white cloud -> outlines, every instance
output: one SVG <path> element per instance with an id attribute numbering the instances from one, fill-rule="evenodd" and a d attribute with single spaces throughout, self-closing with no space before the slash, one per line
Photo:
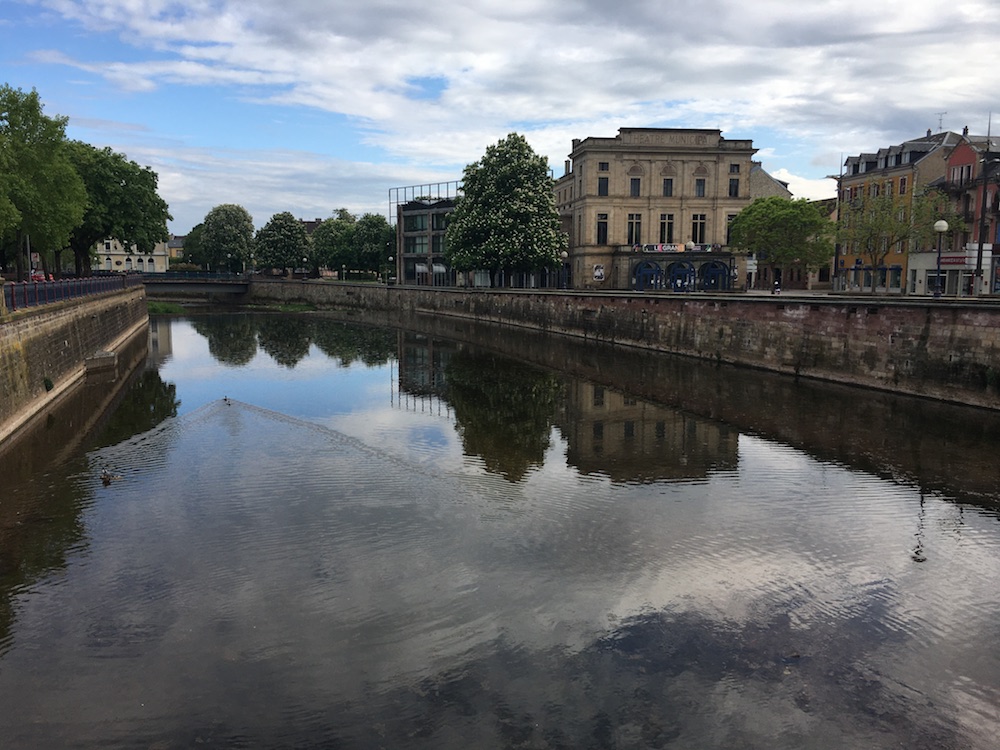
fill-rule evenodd
<path id="1" fill-rule="evenodd" d="M 799 145 L 794 154 L 776 148 L 764 166 L 805 198 L 830 193 L 821 177 L 837 170 L 840 154 L 858 152 L 910 138 L 937 124 L 936 112 L 949 112 L 944 127 L 982 132 L 999 79 L 994 66 L 974 64 L 990 58 L 1000 24 L 1000 8 L 985 0 L 890 0 L 868 5 L 851 0 L 831 0 L 822 4 L 767 0 L 749 4 L 726 0 L 678 0 L 668 5 L 637 0 L 611 5 L 599 2 L 571 5 L 548 0 L 445 2 L 427 6 L 384 0 L 358 5 L 341 0 L 288 0 L 277 6 L 269 0 L 34 0 L 92 34 L 113 34 L 121 43 L 95 46 L 89 53 L 48 53 L 49 63 L 72 66 L 105 79 L 116 89 L 154 98 L 164 91 L 211 86 L 232 91 L 233 98 L 261 106 L 296 106 L 351 119 L 361 146 L 379 148 L 391 158 L 457 176 L 461 166 L 479 157 L 485 146 L 513 130 L 524 133 L 558 172 L 573 138 L 614 134 L 622 126 L 719 127 L 732 136 L 753 137 L 759 149 L 771 146 L 756 135 L 776 134 Z M 284 143 L 268 144 L 275 151 L 294 146 L 294 129 Z M 405 184 L 405 177 L 389 169 L 389 184 Z"/>

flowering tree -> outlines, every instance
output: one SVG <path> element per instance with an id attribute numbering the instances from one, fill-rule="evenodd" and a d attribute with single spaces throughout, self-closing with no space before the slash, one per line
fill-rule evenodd
<path id="1" fill-rule="evenodd" d="M 568 246 L 568 238 L 561 229 L 546 158 L 535 154 L 523 136 L 513 132 L 504 139 L 488 147 L 484 156 L 464 169 L 462 194 L 449 221 L 446 236 L 446 259 L 457 271 L 490 270 L 496 285 L 498 275 L 504 271 L 529 271 L 545 267 L 553 268 L 559 265 L 559 253 Z"/>

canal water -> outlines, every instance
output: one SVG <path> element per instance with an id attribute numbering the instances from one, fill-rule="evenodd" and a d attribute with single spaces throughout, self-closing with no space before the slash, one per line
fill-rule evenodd
<path id="1" fill-rule="evenodd" d="M 457 328 L 453 337 L 365 326 L 328 317 L 234 314 L 152 320 L 148 359 L 102 419 L 78 436 L 84 415 L 57 415 L 0 463 L 0 746 L 15 748 L 758 748 L 770 750 L 813 748 L 995 748 L 1000 731 L 1000 473 L 1000 422 L 988 412 L 587 345 Z"/>

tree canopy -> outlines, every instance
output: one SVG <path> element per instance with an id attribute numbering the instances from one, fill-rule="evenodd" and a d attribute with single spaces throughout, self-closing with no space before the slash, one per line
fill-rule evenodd
<path id="1" fill-rule="evenodd" d="M 250 262 L 251 252 L 254 248 L 254 230 L 252 218 L 246 209 L 237 204 L 221 204 L 210 210 L 204 220 L 200 238 L 202 263 L 212 270 L 224 270 L 233 271 Z"/>
<path id="2" fill-rule="evenodd" d="M 157 193 L 158 176 L 150 168 L 141 166 L 109 148 L 99 149 L 83 142 L 75 141 L 69 144 L 70 159 L 83 180 L 87 193 L 87 206 L 81 223 L 74 229 L 70 239 L 70 246 L 73 251 L 77 274 L 81 275 L 90 270 L 90 255 L 95 243 L 108 238 L 116 239 L 127 249 L 134 245 L 139 253 L 151 253 L 156 244 L 169 238 L 167 221 L 172 219 L 166 203 Z"/>
<path id="3" fill-rule="evenodd" d="M 42 253 L 61 249 L 67 244 L 70 233 L 83 217 L 86 195 L 83 182 L 70 161 L 65 133 L 67 118 L 45 116 L 37 91 L 25 93 L 6 84 L 0 87 L 0 200 L 0 241 L 15 248 L 14 255 L 18 278 L 26 278 L 25 254 L 29 248 Z"/>
<path id="4" fill-rule="evenodd" d="M 568 246 L 568 238 L 561 229 L 547 160 L 534 152 L 523 136 L 513 132 L 496 144 L 489 146 L 481 159 L 464 169 L 462 193 L 450 218 L 446 234 L 446 259 L 457 271 L 489 270 L 495 274 L 501 271 L 526 271 L 558 265 L 560 252 Z"/>
<path id="5" fill-rule="evenodd" d="M 333 216 L 320 224 L 314 231 L 312 235 L 312 241 L 314 254 L 311 261 L 317 266 L 324 266 L 332 269 L 353 266 L 354 256 L 353 250 L 356 225 L 356 218 L 345 209 L 341 208 L 335 212 Z"/>
<path id="6" fill-rule="evenodd" d="M 304 225 L 289 212 L 281 212 L 273 215 L 266 225 L 257 232 L 255 243 L 255 266 L 259 268 L 272 268 L 276 269 L 295 268 L 302 265 L 302 258 L 310 256 L 309 240 Z"/>
<path id="7" fill-rule="evenodd" d="M 759 260 L 779 267 L 799 263 L 811 269 L 817 268 L 832 257 L 834 248 L 831 239 L 835 227 L 817 204 L 802 199 L 794 200 L 778 196 L 756 199 L 735 217 L 730 226 L 730 245 L 745 251 L 754 253 Z"/>

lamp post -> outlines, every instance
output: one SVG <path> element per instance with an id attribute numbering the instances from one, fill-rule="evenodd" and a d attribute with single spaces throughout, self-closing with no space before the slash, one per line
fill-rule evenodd
<path id="1" fill-rule="evenodd" d="M 934 223 L 934 231 L 938 234 L 937 249 L 937 264 L 936 281 L 934 295 L 935 298 L 939 298 L 942 292 L 941 285 L 941 263 L 942 241 L 943 235 L 948 231 L 949 227 L 947 221 L 940 219 Z"/>
<path id="2" fill-rule="evenodd" d="M 560 288 L 565 289 L 567 288 L 567 272 L 568 252 L 564 249 L 560 254 L 561 261 Z"/>
<path id="3" fill-rule="evenodd" d="M 389 254 L 388 259 L 387 283 L 392 283 L 392 279 L 395 275 L 394 260 L 394 256 L 390 255 Z"/>

